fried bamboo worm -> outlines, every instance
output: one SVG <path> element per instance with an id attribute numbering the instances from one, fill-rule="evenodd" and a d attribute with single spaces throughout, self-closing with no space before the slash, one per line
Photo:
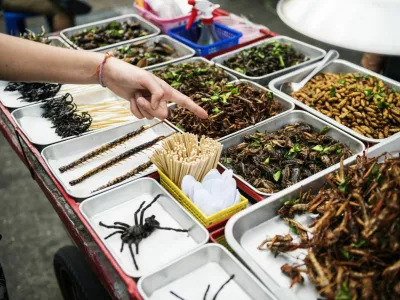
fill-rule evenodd
<path id="1" fill-rule="evenodd" d="M 59 172 L 63 173 L 76 167 L 102 154 L 107 151 L 116 147 L 141 134 L 146 130 L 151 128 L 161 123 L 162 121 L 157 123 L 150 126 L 142 126 L 138 129 L 127 134 L 119 138 L 107 143 L 96 149 L 86 154 L 72 162 L 66 165 L 59 168 Z"/>
<path id="2" fill-rule="evenodd" d="M 89 178 L 115 165 L 120 162 L 121 162 L 138 153 L 151 147 L 157 143 L 158 142 L 166 138 L 165 136 L 160 136 L 150 141 L 133 148 L 107 161 L 93 169 L 90 170 L 77 179 L 70 181 L 70 185 L 73 186 L 80 183 Z"/>
<path id="3" fill-rule="evenodd" d="M 149 161 L 143 164 L 142 164 L 123 175 L 112 180 L 107 183 L 108 184 L 103 185 L 96 189 L 91 192 L 94 193 L 103 189 L 105 189 L 112 186 L 124 181 L 127 179 L 132 177 L 144 171 L 149 168 L 152 164 L 152 163 L 153 162 Z"/>

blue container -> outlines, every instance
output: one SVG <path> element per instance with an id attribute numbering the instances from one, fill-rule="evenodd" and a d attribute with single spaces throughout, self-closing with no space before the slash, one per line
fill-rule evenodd
<path id="1" fill-rule="evenodd" d="M 215 27 L 215 31 L 217 35 L 220 40 L 213 44 L 205 46 L 200 45 L 196 44 L 196 43 L 200 36 L 201 28 L 199 27 L 200 21 L 196 21 L 193 25 L 189 30 L 186 30 L 186 24 L 169 30 L 168 34 L 175 39 L 194 49 L 197 56 L 205 56 L 213 54 L 234 46 L 238 45 L 240 37 L 242 37 L 242 33 L 232 29 L 228 27 L 218 23 L 214 23 Z"/>

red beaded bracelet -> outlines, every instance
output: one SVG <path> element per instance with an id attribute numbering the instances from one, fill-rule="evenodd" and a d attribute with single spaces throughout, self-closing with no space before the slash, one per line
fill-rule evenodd
<path id="1" fill-rule="evenodd" d="M 97 68 L 96 72 L 98 76 L 98 80 L 100 85 L 104 87 L 106 87 L 103 83 L 103 76 L 102 78 L 103 67 L 106 62 L 112 56 L 111 54 L 106 52 L 103 60 L 99 65 Z"/>

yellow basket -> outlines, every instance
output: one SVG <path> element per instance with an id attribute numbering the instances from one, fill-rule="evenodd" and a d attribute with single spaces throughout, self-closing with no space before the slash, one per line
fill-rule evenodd
<path id="1" fill-rule="evenodd" d="M 229 217 L 246 208 L 248 200 L 240 194 L 241 201 L 238 203 L 230 207 L 208 217 L 189 199 L 162 171 L 158 170 L 160 177 L 160 182 L 163 187 L 184 207 L 203 225 L 206 227 L 224 220 Z"/>

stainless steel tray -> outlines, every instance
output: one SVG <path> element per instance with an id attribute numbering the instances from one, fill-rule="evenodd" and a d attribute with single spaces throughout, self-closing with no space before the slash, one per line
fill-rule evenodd
<path id="1" fill-rule="evenodd" d="M 44 111 L 41 107 L 42 103 L 37 103 L 26 107 L 20 108 L 12 112 L 12 116 L 16 122 L 18 126 L 25 134 L 31 143 L 43 147 L 58 142 L 68 140 L 77 136 L 72 136 L 65 138 L 63 138 L 57 135 L 50 120 L 42 117 Z M 100 86 L 96 86 L 96 88 L 91 89 L 88 91 L 82 91 L 75 93 L 71 93 L 76 104 L 94 104 L 118 97 L 108 89 L 102 88 Z M 138 119 L 132 115 L 132 117 L 127 118 L 127 123 Z M 129 103 L 127 100 L 126 106 L 129 111 Z M 82 134 L 85 135 L 94 131 L 89 131 Z M 119 125 L 109 126 L 112 127 Z"/>
<path id="2" fill-rule="evenodd" d="M 132 277 L 137 278 L 158 268 L 206 243 L 210 237 L 207 230 L 193 217 L 158 183 L 154 179 L 143 178 L 84 201 L 79 207 L 83 215 L 125 273 Z M 144 216 L 148 217 L 154 214 L 162 226 L 189 230 L 188 233 L 177 232 L 157 229 L 148 237 L 142 240 L 139 245 L 139 254 L 134 255 L 140 270 L 135 269 L 127 244 L 122 254 L 120 251 L 121 243 L 120 235 L 116 235 L 106 240 L 103 239 L 114 230 L 99 226 L 99 220 L 107 224 L 112 224 L 117 221 L 133 225 L 135 212 L 144 200 L 148 205 L 158 193 L 164 195 L 147 210 Z"/>
<path id="3" fill-rule="evenodd" d="M 3 91 L 9 82 L 10 81 L 0 81 L 0 100 L 4 106 L 8 108 L 13 109 L 24 107 L 36 104 L 38 102 L 29 102 L 18 99 L 21 95 L 18 91 L 13 92 L 9 92 Z M 68 93 L 75 94 L 80 93 L 84 91 L 88 91 L 101 86 L 97 85 L 86 85 L 68 84 L 64 84 L 61 88 L 57 95 Z"/>
<path id="4" fill-rule="evenodd" d="M 230 72 L 239 78 L 250 80 L 265 86 L 273 79 L 287 73 L 298 69 L 311 64 L 321 59 L 326 55 L 326 51 L 311 45 L 289 37 L 283 36 L 276 36 L 278 37 L 273 37 L 248 46 L 243 48 L 238 49 L 216 57 L 211 60 L 215 62 L 221 64 L 223 68 Z M 256 77 L 248 76 L 236 71 L 231 69 L 224 65 L 224 61 L 244 50 L 263 45 L 272 41 L 276 41 L 282 43 L 290 43 L 297 52 L 304 54 L 306 58 L 309 58 L 309 60 L 298 64 L 294 66 L 268 74 L 261 76 Z"/>
<path id="5" fill-rule="evenodd" d="M 181 61 L 189 58 L 195 55 L 195 51 L 191 48 L 176 40 L 166 35 L 161 35 L 150 38 L 146 42 L 146 46 L 152 45 L 156 42 L 161 42 L 166 44 L 170 46 L 177 51 L 177 55 L 178 57 L 166 62 L 160 63 L 145 67 L 142 69 L 149 70 L 155 68 L 164 66 L 172 63 Z M 126 42 L 118 46 L 113 46 L 97 51 L 102 53 L 109 52 L 113 53 L 113 52 L 117 48 L 131 45 L 137 42 Z"/>
<path id="6" fill-rule="evenodd" d="M 214 65 L 219 68 L 223 70 L 228 78 L 229 81 L 234 81 L 238 79 L 238 78 L 225 70 L 220 64 L 216 63 L 213 62 L 205 58 L 201 57 L 193 57 L 177 62 L 173 62 L 175 63 L 169 62 L 164 65 L 165 66 L 159 67 L 154 67 L 150 66 L 149 69 L 150 72 L 155 72 L 153 71 L 161 70 L 171 65 L 178 65 L 184 63 L 200 63 L 202 62 L 207 63 L 210 65 Z"/>
<path id="7" fill-rule="evenodd" d="M 166 136 L 176 131 L 164 124 L 160 124 L 147 130 L 141 135 L 92 160 L 74 169 L 60 174 L 59 167 L 67 164 L 96 148 L 106 143 L 114 140 L 124 135 L 137 129 L 143 125 L 151 125 L 156 123 L 160 120 L 147 120 L 143 119 L 123 125 L 92 133 L 46 147 L 42 152 L 45 161 L 55 176 L 70 196 L 80 199 L 87 198 L 110 189 L 108 188 L 94 193 L 90 193 L 95 189 L 115 178 L 124 174 L 131 170 L 135 167 L 147 161 L 152 152 L 151 149 L 140 153 L 107 170 L 104 171 L 74 186 L 69 185 L 70 181 L 77 178 L 89 170 L 114 157 L 126 151 L 127 150 L 151 140 L 159 136 Z M 155 172 L 157 169 L 154 165 L 145 171 L 113 187 L 120 185 Z"/>
<path id="8" fill-rule="evenodd" d="M 283 109 L 281 113 L 268 119 L 267 120 L 272 120 L 282 115 L 286 114 L 294 109 L 294 104 L 290 102 L 275 94 L 274 96 L 277 101 L 282 105 Z M 246 80 L 242 79 L 240 80 L 236 80 L 229 83 L 235 84 L 239 84 L 240 82 L 244 82 L 249 83 L 251 87 L 257 90 L 263 90 L 268 91 L 268 89 L 256 83 Z M 222 137 L 216 140 L 218 141 L 222 141 L 238 134 L 259 124 L 266 121 L 266 120 L 264 120 L 260 122 L 240 130 L 223 137 Z M 169 120 L 165 120 L 165 122 L 176 130 L 183 133 L 185 131 L 183 131 L 177 127 L 171 122 Z M 168 106 L 169 111 L 170 111 L 178 105 L 174 104 Z"/>
<path id="9" fill-rule="evenodd" d="M 60 36 L 69 44 L 73 47 L 77 49 L 83 50 L 83 49 L 74 44 L 70 39 L 70 37 L 77 33 L 78 33 L 85 29 L 91 28 L 95 26 L 104 26 L 114 21 L 122 22 L 129 21 L 140 22 L 141 26 L 145 29 L 150 32 L 149 35 L 117 43 L 89 50 L 91 51 L 97 51 L 108 48 L 111 46 L 116 46 L 121 45 L 129 41 L 133 42 L 134 41 L 144 40 L 157 35 L 160 33 L 160 29 L 151 23 L 139 16 L 135 14 L 128 14 L 120 16 L 103 20 L 77 26 L 65 29 L 60 32 Z"/>
<path id="10" fill-rule="evenodd" d="M 298 82 L 306 76 L 316 65 L 312 65 L 282 76 L 273 80 L 269 84 L 269 88 L 275 93 L 283 98 L 293 102 L 298 106 L 305 110 L 330 123 L 344 131 L 356 137 L 360 140 L 371 143 L 378 143 L 387 139 L 377 139 L 369 138 L 356 132 L 348 127 L 337 122 L 333 119 L 297 100 L 293 98 L 289 95 L 280 91 L 280 86 L 285 82 Z M 367 75 L 371 75 L 381 80 L 390 87 L 400 89 L 400 83 L 395 81 L 357 65 L 341 59 L 337 59 L 321 70 L 321 72 L 340 73 L 353 73 L 355 72 Z"/>
<path id="11" fill-rule="evenodd" d="M 285 201 L 297 198 L 301 190 L 306 191 L 311 190 L 316 193 L 326 182 L 324 178 L 326 175 L 338 169 L 338 164 L 280 192 L 263 201 L 258 203 L 235 215 L 228 221 L 225 231 L 225 235 L 228 243 L 240 258 L 255 274 L 277 298 L 282 300 L 291 299 L 307 300 L 319 298 L 317 293 L 311 281 L 305 277 L 305 285 L 297 285 L 290 289 L 290 279 L 281 273 L 280 267 L 285 263 L 291 264 L 302 263 L 301 258 L 304 258 L 304 250 L 297 250 L 288 254 L 282 254 L 276 257 L 269 251 L 260 251 L 256 248 L 264 238 L 273 236 L 276 234 L 287 234 L 289 229 L 285 223 L 276 213 Z M 368 150 L 368 157 L 374 157 L 386 152 L 391 152 L 396 153 L 400 151 L 400 137 L 396 137 L 376 145 Z M 356 156 L 344 163 L 348 165 L 355 162 Z"/>
<path id="12" fill-rule="evenodd" d="M 57 47 L 65 48 L 69 49 L 73 49 L 68 43 L 64 41 L 61 37 L 57 36 L 50 36 L 47 38 L 51 41 L 50 45 Z"/>
<path id="13" fill-rule="evenodd" d="M 254 300 L 262 300 L 275 299 L 264 286 L 230 253 L 222 246 L 215 244 L 207 244 L 152 273 L 144 276 L 138 281 L 138 291 L 145 300 L 174 300 L 178 299 L 169 292 L 172 291 L 178 295 L 185 299 L 201 299 L 210 284 L 210 289 L 208 294 L 210 300 L 224 282 L 229 279 L 230 275 L 235 274 L 234 280 L 227 284 L 218 296 L 219 300 L 227 299 Z"/>
<path id="14" fill-rule="evenodd" d="M 292 124 L 296 122 L 303 122 L 310 125 L 318 131 L 322 129 L 326 126 L 330 126 L 330 130 L 326 134 L 336 140 L 348 146 L 352 152 L 356 155 L 363 152 L 365 148 L 364 144 L 348 134 L 334 127 L 322 120 L 317 118 L 308 112 L 294 110 L 284 115 L 279 117 L 264 121 L 253 127 L 222 141 L 223 146 L 223 150 L 227 149 L 233 146 L 240 144 L 245 136 L 252 134 L 258 130 L 262 132 L 274 132 L 279 130 L 286 125 Z M 252 190 L 260 195 L 268 197 L 274 194 L 263 193 L 238 175 L 234 175 L 236 179 L 242 182 Z M 220 163 L 221 166 L 226 169 L 224 165 Z"/>

